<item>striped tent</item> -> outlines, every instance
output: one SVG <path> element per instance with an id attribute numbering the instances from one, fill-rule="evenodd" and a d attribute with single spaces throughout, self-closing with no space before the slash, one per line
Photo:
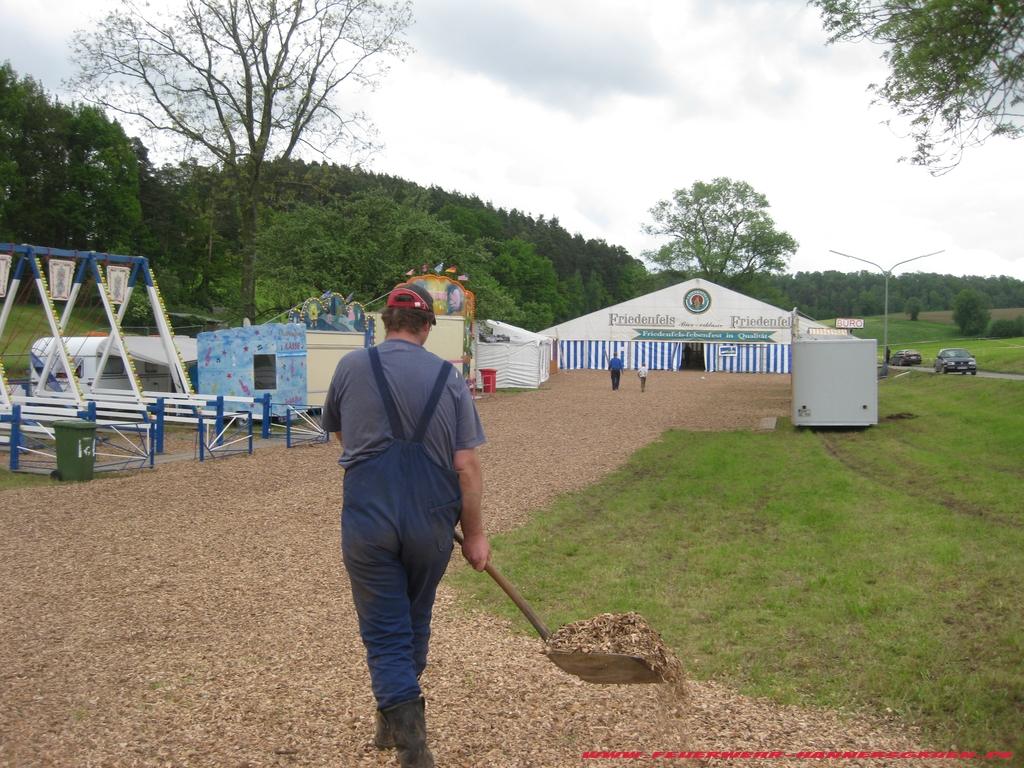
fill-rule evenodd
<path id="1" fill-rule="evenodd" d="M 630 368 L 635 369 L 639 368 L 641 364 L 646 366 L 650 370 L 678 370 L 681 366 L 683 351 L 683 345 L 677 342 L 644 342 L 630 342 Z"/>
<path id="2" fill-rule="evenodd" d="M 553 325 L 539 333 L 558 341 L 561 369 L 601 369 L 606 367 L 609 343 L 625 344 L 625 367 L 635 371 L 640 365 L 655 371 L 704 369 L 713 372 L 757 372 L 787 374 L 791 372 L 791 346 L 795 326 L 805 329 L 824 326 L 797 315 L 794 310 L 780 308 L 701 278 L 693 278 Z"/>
<path id="3" fill-rule="evenodd" d="M 617 354 L 624 359 L 627 349 L 627 341 L 594 341 L 575 340 L 571 341 L 560 341 L 558 351 L 558 369 L 569 370 L 587 369 L 598 370 L 606 370 L 613 354 Z"/>
<path id="4" fill-rule="evenodd" d="M 704 346 L 705 360 L 705 367 L 708 372 L 772 373 L 791 374 L 791 344 L 715 344 L 709 343 Z"/>
<path id="5" fill-rule="evenodd" d="M 564 370 L 606 370 L 611 356 L 616 353 L 623 359 L 626 367 L 634 370 L 644 363 L 649 370 L 679 370 L 682 363 L 684 344 L 675 342 L 560 340 L 558 346 L 558 368 Z M 705 369 L 709 372 L 761 373 L 791 374 L 791 348 L 790 344 L 704 343 Z"/>

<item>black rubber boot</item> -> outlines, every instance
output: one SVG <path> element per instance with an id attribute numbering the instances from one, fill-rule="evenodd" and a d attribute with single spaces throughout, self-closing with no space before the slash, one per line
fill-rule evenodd
<path id="1" fill-rule="evenodd" d="M 375 713 L 375 726 L 374 745 L 379 749 L 383 750 L 396 748 L 396 745 L 393 734 L 381 710 L 377 709 Z"/>
<path id="2" fill-rule="evenodd" d="M 408 701 L 382 711 L 386 725 L 392 733 L 397 751 L 401 768 L 434 768 L 435 764 L 431 753 L 427 747 L 424 699 L 420 698 Z"/>

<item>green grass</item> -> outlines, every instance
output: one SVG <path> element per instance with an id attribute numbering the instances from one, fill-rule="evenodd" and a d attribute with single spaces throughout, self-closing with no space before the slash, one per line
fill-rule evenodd
<path id="1" fill-rule="evenodd" d="M 915 345 L 898 346 L 890 345 L 894 352 L 898 349 L 911 348 L 918 350 L 922 355 L 924 367 L 931 367 L 939 350 L 945 347 L 957 346 L 967 348 L 976 358 L 979 370 L 995 372 L 1024 374 L 1024 338 L 998 339 L 964 339 L 960 338 L 943 343 L 928 342 Z"/>
<path id="2" fill-rule="evenodd" d="M 0 469 L 0 491 L 4 490 L 54 484 L 59 481 L 50 479 L 47 475 L 32 474 L 21 472 L 13 473 L 5 469 Z M 0 457 L 5 463 L 9 457 L 5 451 Z"/>
<path id="3" fill-rule="evenodd" d="M 976 358 L 979 370 L 995 372 L 1024 374 L 1024 338 L 998 339 L 957 339 L 944 343 L 927 342 L 915 345 L 897 346 L 890 345 L 894 352 L 898 349 L 911 348 L 918 350 L 922 355 L 922 366 L 928 368 L 932 366 L 939 350 L 945 347 L 957 346 L 967 348 Z"/>
<path id="4" fill-rule="evenodd" d="M 956 325 L 919 320 L 914 322 L 901 315 L 890 315 L 888 325 L 889 346 L 894 350 L 902 348 L 916 348 L 933 343 L 937 348 L 958 345 L 963 337 Z M 883 316 L 865 318 L 865 328 L 854 330 L 853 334 L 860 338 L 874 338 L 878 340 L 880 352 L 884 349 L 882 340 L 884 336 Z"/>
<path id="5" fill-rule="evenodd" d="M 8 377 L 27 376 L 29 364 L 28 354 L 32 344 L 36 339 L 52 335 L 44 310 L 40 305 L 13 305 L 0 339 L 0 355 Z M 78 307 L 71 316 L 66 335 L 72 336 L 83 335 L 91 331 L 108 329 L 102 307 Z"/>
<path id="6" fill-rule="evenodd" d="M 985 371 L 1024 374 L 1024 339 L 983 339 L 975 337 L 964 337 L 952 322 L 952 312 L 921 313 L 921 319 L 913 322 L 901 314 L 890 314 L 888 325 L 889 346 L 893 352 L 900 349 L 915 349 L 921 353 L 924 366 L 931 367 L 939 350 L 948 347 L 965 347 L 976 357 L 979 369 Z M 873 338 L 878 340 L 879 362 L 884 354 L 884 338 L 883 316 L 865 317 L 865 328 L 852 331 L 859 338 Z M 991 310 L 993 317 L 1015 317 L 1024 313 L 1024 309 Z M 832 325 L 835 321 L 829 320 L 825 324 Z"/>
<path id="7" fill-rule="evenodd" d="M 1024 448 L 1024 386 L 1015 382 L 956 377 L 905 376 L 880 385 L 881 424 L 864 431 L 804 431 L 785 427 L 773 433 L 666 433 L 662 440 L 637 453 L 626 468 L 584 492 L 565 497 L 522 529 L 494 539 L 495 561 L 553 627 L 602 612 L 638 610 L 660 631 L 693 677 L 719 679 L 749 694 L 828 707 L 857 707 L 881 713 L 887 707 L 923 727 L 930 745 L 1024 751 L 1024 608 L 1024 517 L 1020 509 Z M 532 631 L 491 580 L 466 568 L 452 574 L 458 589 L 490 609 L 514 618 L 525 634 Z"/>
<path id="8" fill-rule="evenodd" d="M 976 357 L 980 369 L 984 370 L 1011 373 L 1024 374 L 1024 338 L 974 340 L 970 341 L 968 348 Z"/>
<path id="9" fill-rule="evenodd" d="M 919 315 L 919 320 L 939 323 L 954 324 L 952 309 L 946 311 L 935 311 L 921 312 Z M 995 308 L 989 310 L 991 319 L 1015 319 L 1020 316 L 1024 316 L 1024 308 Z"/>

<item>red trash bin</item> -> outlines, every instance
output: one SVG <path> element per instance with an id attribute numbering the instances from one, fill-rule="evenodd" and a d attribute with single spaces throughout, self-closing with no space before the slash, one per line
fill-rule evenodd
<path id="1" fill-rule="evenodd" d="M 496 385 L 497 369 L 487 369 L 481 368 L 480 371 L 483 384 L 483 393 L 494 393 L 496 390 Z"/>

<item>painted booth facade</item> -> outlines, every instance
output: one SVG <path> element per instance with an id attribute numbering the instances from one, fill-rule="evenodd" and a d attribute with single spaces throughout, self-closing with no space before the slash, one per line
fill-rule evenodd
<path id="1" fill-rule="evenodd" d="M 274 416 L 284 417 L 288 406 L 303 406 L 307 404 L 307 365 L 306 328 L 302 325 L 288 323 L 259 325 L 200 333 L 197 338 L 197 361 L 198 389 L 201 394 L 258 398 L 270 392 Z"/>
<path id="2" fill-rule="evenodd" d="M 453 364 L 466 380 L 472 381 L 476 374 L 474 355 L 475 313 L 475 295 L 460 282 L 441 274 L 424 274 L 408 278 L 407 282 L 423 285 L 432 297 L 437 324 L 432 330 L 425 346 L 430 351 Z M 375 342 L 383 341 L 384 335 L 382 330 Z"/>
<path id="3" fill-rule="evenodd" d="M 322 407 L 325 401 L 328 388 L 339 361 L 350 352 L 370 346 L 373 336 L 373 323 L 362 305 L 335 292 L 328 291 L 318 297 L 309 298 L 288 313 L 289 321 L 305 327 L 307 378 L 307 393 L 304 402 L 311 407 Z"/>

